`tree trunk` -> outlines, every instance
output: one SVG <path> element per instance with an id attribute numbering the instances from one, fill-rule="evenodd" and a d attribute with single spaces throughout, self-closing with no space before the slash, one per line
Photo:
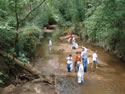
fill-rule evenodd
<path id="1" fill-rule="evenodd" d="M 19 60 L 13 57 L 13 56 L 7 55 L 9 56 L 4 56 L 6 57 L 11 60 L 12 60 L 19 66 L 31 73 L 32 75 L 37 77 L 38 79 L 40 77 L 40 73 L 34 68 L 29 64 L 24 64 Z M 0 52 L 0 53 L 3 57 L 6 52 L 2 51 L 1 51 Z"/>

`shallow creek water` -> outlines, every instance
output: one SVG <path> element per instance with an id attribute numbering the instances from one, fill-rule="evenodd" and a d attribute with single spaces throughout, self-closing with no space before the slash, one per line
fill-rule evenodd
<path id="1" fill-rule="evenodd" d="M 49 52 L 48 43 L 48 39 L 50 38 L 45 38 L 45 40 L 41 41 L 41 45 L 39 45 L 36 49 L 36 55 L 35 53 L 36 58 L 33 62 L 33 66 L 43 75 L 51 74 L 55 74 L 56 76 L 56 85 L 55 83 L 56 88 L 59 93 L 60 94 L 125 94 L 125 63 L 123 62 L 122 62 L 113 56 L 106 52 L 102 49 L 98 47 L 94 46 L 90 44 L 85 43 L 82 41 L 78 39 L 77 40 L 78 44 L 84 46 L 88 48 L 89 58 L 90 63 L 88 65 L 88 69 L 87 74 L 86 72 L 84 76 L 85 80 L 86 81 L 82 84 L 78 84 L 77 81 L 77 74 L 73 69 L 71 73 L 69 73 L 67 72 L 66 63 L 66 57 L 70 54 L 74 55 L 73 56 L 73 62 L 76 51 L 82 51 L 82 49 L 81 48 L 74 50 L 72 49 L 72 45 L 66 42 L 60 44 L 59 42 L 54 42 L 53 40 L 53 45 L 52 52 Z M 7 94 L 54 94 L 56 93 L 52 90 L 55 90 L 55 87 L 52 86 L 41 82 L 33 83 L 34 82 L 29 82 L 21 86 L 17 87 L 16 91 L 14 91 L 11 93 L 4 93 Z M 92 55 L 94 50 L 97 50 L 99 59 L 98 69 L 92 68 L 91 69 L 92 59 Z"/>
<path id="2" fill-rule="evenodd" d="M 44 72 L 50 74 L 52 73 L 56 75 L 56 85 L 57 89 L 60 94 L 125 94 L 125 64 L 113 56 L 106 52 L 102 49 L 98 47 L 85 43 L 80 40 L 77 40 L 79 45 L 82 45 L 88 48 L 90 64 L 88 64 L 88 72 L 84 74 L 85 79 L 85 83 L 83 84 L 77 84 L 77 75 L 74 71 L 74 69 L 71 73 L 67 73 L 66 65 L 66 61 L 65 59 L 68 55 L 70 53 L 74 56 L 76 51 L 81 51 L 81 49 L 75 50 L 71 49 L 71 44 L 66 43 L 58 44 L 58 45 L 55 43 L 52 52 L 49 52 L 48 47 L 48 41 L 42 41 L 42 45 L 37 48 L 36 53 L 37 58 L 35 61 L 35 67 L 44 74 Z M 98 52 L 99 62 L 98 67 L 100 67 L 96 70 L 93 68 L 91 68 L 92 58 L 92 56 L 91 56 L 94 50 L 97 50 Z"/>

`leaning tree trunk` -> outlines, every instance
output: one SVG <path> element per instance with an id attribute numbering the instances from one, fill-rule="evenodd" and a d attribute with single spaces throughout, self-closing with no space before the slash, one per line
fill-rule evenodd
<path id="1" fill-rule="evenodd" d="M 24 64 L 19 60 L 10 55 L 4 57 L 8 57 L 7 58 L 14 61 L 16 65 L 20 66 L 21 67 L 29 72 L 33 75 L 37 77 L 40 77 L 40 73 L 34 68 L 29 64 Z M 0 53 L 3 57 L 6 52 L 2 51 L 1 51 L 0 52 Z"/>

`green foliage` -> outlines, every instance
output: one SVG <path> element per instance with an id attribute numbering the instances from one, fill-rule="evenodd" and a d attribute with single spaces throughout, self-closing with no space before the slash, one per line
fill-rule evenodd
<path id="1" fill-rule="evenodd" d="M 17 59 L 18 59 L 24 64 L 29 64 L 30 61 L 32 57 L 34 57 L 35 50 L 36 48 L 36 44 L 37 46 L 40 42 L 39 43 L 40 38 L 43 38 L 43 32 L 39 29 L 40 28 L 34 25 L 31 26 L 27 26 L 19 31 L 18 36 L 18 42 L 16 47 L 18 51 Z M 3 44 L 1 45 L 0 45 L 0 49 L 6 52 L 6 53 L 3 55 L 8 56 L 8 54 L 12 56 L 16 54 L 15 50 L 14 49 L 14 41 L 16 34 L 16 32 L 11 29 L 4 28 L 0 28 L 0 36 L 1 34 L 0 40 L 0 44 Z M 7 61 L 3 63 L 7 64 L 4 66 L 8 66 L 5 70 L 5 67 L 4 70 L 1 71 L 4 71 L 8 70 L 7 68 L 10 68 L 10 70 L 14 68 L 15 68 L 15 63 L 14 63 L 11 61 L 7 60 Z M 5 84 L 4 83 L 6 79 L 7 75 L 6 75 L 1 72 L 0 73 L 0 79 L 1 77 L 0 82 L 1 84 Z M 0 66 L 2 66 L 2 63 L 0 63 Z M 9 73 L 8 71 L 7 73 Z"/>
<path id="2" fill-rule="evenodd" d="M 42 2 L 42 0 L 37 0 L 33 1 L 29 0 L 0 0 L 0 35 L 1 35 L 0 40 L 0 45 L 0 49 L 5 51 L 9 53 L 11 55 L 22 56 L 19 54 L 25 54 L 26 57 L 32 57 L 34 52 L 35 47 L 39 42 L 39 34 L 41 39 L 42 37 L 43 39 L 43 32 L 38 28 L 41 28 L 45 25 L 43 24 L 47 24 L 48 20 L 47 16 L 48 14 L 47 12 L 43 13 L 45 10 L 45 8 L 41 10 L 42 9 L 38 9 L 29 15 L 30 16 L 25 16 L 34 8 Z M 17 39 L 16 41 L 16 37 L 17 33 L 19 34 Z M 17 29 L 17 25 L 19 25 L 18 30 L 19 31 L 15 30 Z M 33 16 L 37 15 L 36 16 L 36 17 Z M 45 15 L 46 17 L 46 18 L 44 17 Z M 37 13 L 38 15 L 35 14 Z M 39 22 L 42 21 L 44 22 Z M 40 15 L 39 13 L 40 11 Z M 24 18 L 26 17 L 26 19 Z M 44 20 L 42 19 L 46 19 Z M 29 24 L 30 22 L 30 26 Z M 16 45 L 16 49 L 15 47 Z"/>
<path id="3" fill-rule="evenodd" d="M 57 25 L 64 27 L 62 28 L 67 28 L 72 27 L 72 29 L 73 33 L 77 34 L 83 38 L 83 40 L 97 44 L 110 51 L 112 51 L 119 55 L 120 57 L 124 58 L 125 54 L 125 0 L 48 0 L 40 7 L 33 11 L 31 10 L 33 9 L 39 5 L 42 1 L 43 0 L 0 0 L 0 50 L 2 50 L 6 52 L 5 56 L 6 55 L 16 56 L 23 64 L 28 63 L 34 55 L 34 54 L 36 47 L 40 42 L 39 42 L 42 37 L 43 39 L 43 30 L 44 26 L 47 26 L 51 24 L 59 24 Z M 54 31 L 53 38 L 55 40 L 59 40 L 60 35 L 64 31 L 61 31 L 59 27 Z M 10 68 L 10 64 L 14 67 L 14 63 L 8 63 Z M 3 79 L 0 79 L 0 83 L 4 83 Z M 0 76 L 4 77 L 4 72 L 3 75 L 0 71 Z M 29 13 L 30 13 L 27 17 L 26 15 Z M 18 35 L 16 40 L 16 37 L 17 33 Z M 8 60 L 6 63 L 9 62 Z"/>
<path id="4" fill-rule="evenodd" d="M 53 18 L 54 19 L 58 22 L 57 23 L 64 27 L 72 27 L 73 32 L 81 36 L 85 42 L 86 41 L 91 42 L 103 47 L 104 48 L 110 51 L 112 51 L 119 55 L 123 58 L 125 55 L 125 42 L 124 44 L 125 38 L 125 15 L 125 1 L 123 0 L 52 0 L 54 1 L 50 1 L 49 6 L 52 7 L 51 14 Z"/>
<path id="5" fill-rule="evenodd" d="M 50 5 L 52 10 L 51 14 L 52 12 L 52 18 L 55 19 L 55 20 L 57 23 L 62 25 L 63 24 L 66 22 L 66 23 L 70 21 L 72 22 L 76 22 L 83 21 L 85 17 L 85 7 L 84 3 L 85 4 L 84 0 L 51 0 L 49 3 L 49 7 Z"/>
<path id="6" fill-rule="evenodd" d="M 0 76 L 3 75 L 2 71 L 1 73 L 0 71 Z"/>
<path id="7" fill-rule="evenodd" d="M 26 57 L 30 57 L 31 58 L 34 54 L 34 52 L 37 44 L 38 46 L 40 38 L 41 37 L 43 36 L 43 33 L 37 26 L 33 25 L 31 26 L 27 26 L 21 31 L 20 31 L 18 39 L 18 46 L 17 44 L 18 48 L 19 52 L 20 50 L 19 56 L 20 54 L 21 58 L 26 56 Z M 24 53 L 24 56 L 23 55 Z"/>
<path id="8" fill-rule="evenodd" d="M 0 50 L 4 51 L 6 53 L 3 55 L 7 56 L 9 55 L 14 56 L 21 61 L 22 61 L 23 64 L 27 63 L 28 64 L 31 60 L 32 57 L 34 57 L 35 50 L 37 45 L 40 43 L 40 39 L 44 38 L 43 37 L 43 31 L 42 29 L 44 25 L 48 24 L 49 14 L 47 11 L 48 10 L 43 3 L 43 6 L 36 9 L 37 10 L 32 10 L 35 8 L 44 0 L 0 0 L 0 45 Z M 3 71 L 8 74 L 11 74 L 12 71 L 9 70 L 11 70 L 16 69 L 15 64 L 14 62 L 7 59 L 7 58 L 3 58 L 6 60 L 2 63 L 0 63 L 0 65 L 1 67 L 4 62 L 5 64 L 3 65 L 7 67 L 8 68 L 3 68 L 2 72 Z M 5 75 L 2 75 L 2 79 L 0 74 L 0 83 L 3 83 Z M 7 71 L 11 71 L 9 72 Z"/>
<path id="9" fill-rule="evenodd" d="M 65 28 L 68 27 L 70 27 L 74 24 L 72 22 L 68 21 L 67 21 L 64 23 L 60 25 Z"/>
<path id="10" fill-rule="evenodd" d="M 3 80 L 0 79 L 0 84 L 4 84 Z"/>
<path id="11" fill-rule="evenodd" d="M 56 28 L 56 30 L 55 30 L 53 35 L 52 38 L 56 41 L 61 40 L 59 39 L 62 33 L 62 30 L 60 28 Z"/>
<path id="12" fill-rule="evenodd" d="M 12 29 L 1 27 L 0 30 L 0 36 L 1 34 L 0 40 L 0 44 L 3 44 L 1 45 L 0 45 L 0 49 L 10 51 L 12 48 L 9 47 L 13 47 L 13 42 L 15 34 L 16 33 L 11 30 Z"/>
<path id="13" fill-rule="evenodd" d="M 6 84 L 4 82 L 7 78 L 8 80 L 8 75 L 3 73 L 4 72 L 0 72 L 0 84 Z"/>
<path id="14" fill-rule="evenodd" d="M 30 59 L 26 58 L 25 54 L 20 52 L 19 55 L 18 60 L 19 58 L 20 62 L 21 60 L 24 65 L 26 63 L 29 64 L 29 60 Z"/>
<path id="15" fill-rule="evenodd" d="M 117 51 L 117 55 L 119 52 L 120 56 L 124 56 L 125 54 L 125 45 L 123 41 L 125 41 L 125 27 L 124 29 L 125 22 L 125 18 L 124 20 L 125 14 L 125 1 L 121 0 L 104 0 L 103 2 L 97 1 L 100 3 L 95 7 L 96 4 L 91 2 L 88 3 L 92 6 L 89 8 L 87 8 L 86 16 L 87 15 L 87 16 L 84 22 L 85 27 L 81 32 L 83 39 L 86 39 L 86 34 L 89 38 L 88 39 L 89 42 L 93 42 L 96 43 L 101 46 L 107 49 L 108 50 L 113 51 Z M 89 11 L 90 13 L 90 9 L 94 9 L 92 13 L 91 12 L 89 15 Z"/>
<path id="16" fill-rule="evenodd" d="M 18 52 L 19 50 L 19 58 L 20 56 L 22 57 L 21 53 L 22 54 L 25 54 L 26 57 L 32 57 L 35 50 L 36 45 L 39 44 L 39 39 L 43 37 L 43 33 L 37 26 L 33 25 L 31 26 L 27 26 L 19 32 L 18 42 L 17 47 Z M 0 40 L 0 44 L 3 44 L 1 45 L 0 45 L 0 49 L 4 50 L 10 54 L 10 55 L 14 55 L 15 53 L 15 51 L 13 47 L 14 45 L 14 39 L 16 34 L 17 33 L 13 31 L 6 28 L 0 28 L 0 33 L 1 35 Z"/>

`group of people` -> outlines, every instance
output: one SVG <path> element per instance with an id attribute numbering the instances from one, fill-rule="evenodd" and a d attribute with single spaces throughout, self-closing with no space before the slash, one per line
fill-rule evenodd
<path id="1" fill-rule="evenodd" d="M 66 58 L 67 62 L 67 68 L 68 72 L 71 72 L 73 69 L 73 65 L 74 67 L 75 72 L 77 72 L 78 82 L 79 83 L 84 83 L 84 72 L 87 72 L 87 65 L 89 61 L 88 56 L 88 49 L 84 47 L 81 48 L 83 49 L 82 52 L 76 52 L 74 65 L 73 63 L 73 59 L 72 54 L 68 54 L 70 55 Z M 78 48 L 78 44 L 76 42 L 75 37 L 72 36 L 72 33 L 69 37 L 68 42 L 71 43 L 72 43 L 72 49 L 77 49 Z M 95 64 L 96 68 L 98 68 L 97 65 L 98 60 L 97 51 L 95 51 L 92 55 L 93 62 L 91 67 L 94 67 Z M 49 49 L 51 52 L 52 48 L 52 38 L 49 38 Z M 62 42 L 62 37 L 60 40 L 61 44 Z"/>
<path id="2" fill-rule="evenodd" d="M 81 48 L 83 49 L 82 52 L 76 52 L 74 65 L 73 62 L 72 54 L 71 54 L 66 58 L 67 62 L 67 68 L 68 72 L 71 72 L 73 68 L 73 64 L 74 66 L 75 72 L 77 72 L 78 82 L 79 83 L 84 83 L 84 72 L 87 72 L 87 65 L 89 61 L 88 58 L 88 49 L 84 47 Z M 93 62 L 91 67 L 93 67 L 95 64 L 97 69 L 98 68 L 97 65 L 98 59 L 97 55 L 97 51 L 96 51 L 92 54 Z M 73 39 L 72 41 L 74 42 Z"/>

